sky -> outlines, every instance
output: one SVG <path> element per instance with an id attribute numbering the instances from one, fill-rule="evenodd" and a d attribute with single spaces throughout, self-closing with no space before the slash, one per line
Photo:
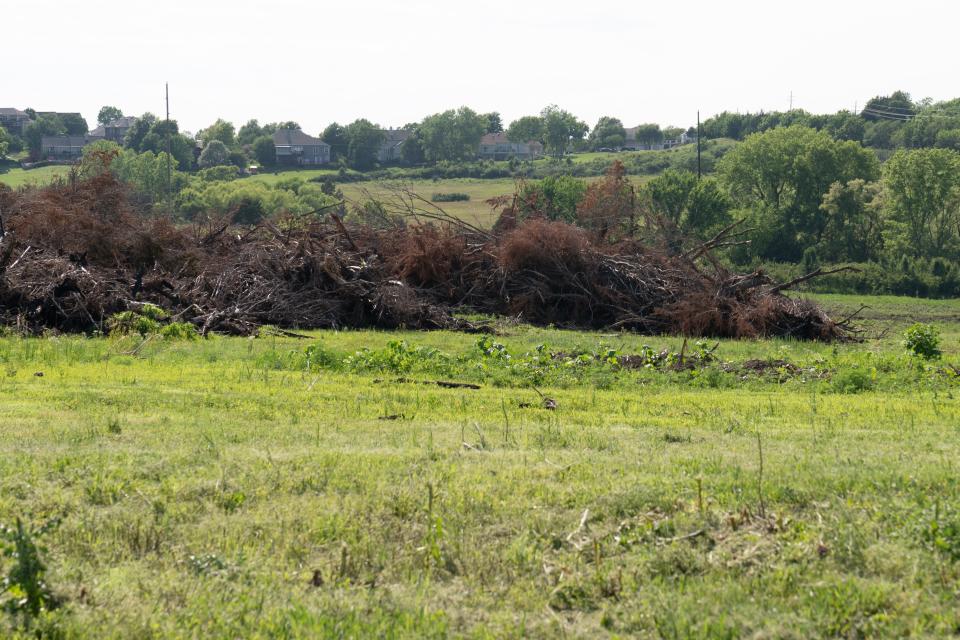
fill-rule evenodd
<path id="1" fill-rule="evenodd" d="M 165 0 L 0 0 L 0 13 L 20 26 L 2 29 L 5 63 L 0 71 L 0 106 L 56 111 L 81 111 L 93 128 L 101 105 L 115 105 L 128 115 L 164 112 L 164 82 L 170 82 L 170 112 L 184 130 L 195 132 L 221 117 L 239 126 L 253 117 L 263 122 L 293 120 L 315 135 L 333 120 L 344 124 L 362 116 L 383 126 L 398 127 L 437 112 L 466 105 L 480 112 L 500 111 L 505 123 L 554 103 L 592 125 L 602 116 L 619 117 L 627 127 L 648 121 L 685 127 L 720 111 L 784 110 L 792 106 L 819 113 L 854 108 L 873 96 L 903 88 L 917 98 L 949 99 L 960 96 L 960 57 L 955 40 L 960 11 L 958 0 L 751 0 L 673 1 L 462 0 Z"/>

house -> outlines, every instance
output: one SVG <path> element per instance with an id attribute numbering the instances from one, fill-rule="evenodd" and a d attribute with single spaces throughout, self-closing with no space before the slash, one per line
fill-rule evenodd
<path id="1" fill-rule="evenodd" d="M 311 137 L 299 129 L 279 129 L 273 135 L 277 164 L 288 166 L 309 166 L 326 164 L 330 162 L 331 152 L 331 146 L 318 138 Z"/>
<path id="2" fill-rule="evenodd" d="M 504 132 L 498 133 L 489 133 L 483 136 L 480 141 L 478 155 L 479 159 L 506 160 L 512 158 L 523 160 L 535 158 L 543 155 L 543 145 L 536 141 L 531 141 L 519 143 L 510 141 Z"/>
<path id="3" fill-rule="evenodd" d="M 131 116 L 127 116 L 114 119 L 103 126 L 104 134 L 105 139 L 122 145 L 127 133 L 135 124 L 139 119 Z"/>
<path id="4" fill-rule="evenodd" d="M 401 161 L 402 144 L 412 135 L 410 131 L 402 129 L 388 129 L 382 131 L 384 138 L 378 151 L 377 155 L 378 161 L 382 163 Z"/>
<path id="5" fill-rule="evenodd" d="M 72 162 L 77 160 L 82 156 L 83 148 L 87 145 L 102 139 L 91 135 L 81 136 L 42 136 L 41 143 L 40 159 L 44 160 L 64 162 Z"/>
<path id="6" fill-rule="evenodd" d="M 14 108 L 0 108 L 0 126 L 4 127 L 11 135 L 22 136 L 25 128 L 31 120 L 28 114 L 24 111 Z"/>

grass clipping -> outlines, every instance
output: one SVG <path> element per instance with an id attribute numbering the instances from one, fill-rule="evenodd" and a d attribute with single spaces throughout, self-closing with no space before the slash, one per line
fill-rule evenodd
<path id="1" fill-rule="evenodd" d="M 671 253 L 631 240 L 613 241 L 588 229 L 534 217 L 521 223 L 499 224 L 492 233 L 434 214 L 416 224 L 402 224 L 391 228 L 344 224 L 335 214 L 308 219 L 283 216 L 254 225 L 235 225 L 230 214 L 188 226 L 138 214 L 124 187 L 108 171 L 87 179 L 76 178 L 40 189 L 0 190 L 0 322 L 26 333 L 107 331 L 110 316 L 150 303 L 166 309 L 174 320 L 193 323 L 201 333 L 249 334 L 266 324 L 287 328 L 363 327 L 472 330 L 480 328 L 454 316 L 459 312 L 477 312 L 516 317 L 529 323 L 586 329 L 613 328 L 656 334 L 723 337 L 785 336 L 826 341 L 850 337 L 848 323 L 832 321 L 815 303 L 786 297 L 761 271 L 743 275 L 729 272 L 710 256 L 710 248 L 721 245 L 720 237 L 686 254 Z"/>

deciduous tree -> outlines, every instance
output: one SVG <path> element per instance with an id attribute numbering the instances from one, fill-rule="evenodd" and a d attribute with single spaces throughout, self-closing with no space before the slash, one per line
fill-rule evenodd
<path id="1" fill-rule="evenodd" d="M 750 136 L 721 159 L 718 169 L 734 200 L 753 217 L 753 226 L 757 228 L 753 250 L 764 258 L 796 262 L 801 258 L 805 249 L 819 243 L 826 227 L 827 215 L 821 207 L 823 197 L 835 182 L 845 183 L 854 179 L 875 180 L 879 175 L 879 164 L 875 155 L 855 142 L 834 140 L 828 133 L 801 126 L 776 128 Z"/>
<path id="2" fill-rule="evenodd" d="M 349 141 L 347 135 L 346 128 L 340 125 L 335 121 L 325 128 L 320 137 L 325 142 L 330 145 L 332 159 L 336 159 L 347 156 Z"/>
<path id="3" fill-rule="evenodd" d="M 427 160 L 434 161 L 456 161 L 474 158 L 477 153 L 480 139 L 487 130 L 488 120 L 468 107 L 462 107 L 456 110 L 450 110 L 429 116 L 424 119 L 419 128 L 422 139 L 422 144 Z"/>
<path id="4" fill-rule="evenodd" d="M 260 165 L 266 167 L 272 167 L 276 162 L 276 157 L 274 141 L 271 136 L 262 136 L 253 141 L 252 150 L 255 158 Z"/>
<path id="5" fill-rule="evenodd" d="M 543 143 L 544 133 L 544 121 L 542 117 L 538 116 L 524 116 L 512 122 L 509 126 L 506 133 L 509 140 L 513 142 L 524 143 L 531 141 L 535 141 Z"/>
<path id="6" fill-rule="evenodd" d="M 235 128 L 233 124 L 222 119 L 217 119 L 214 123 L 199 133 L 198 138 L 204 146 L 208 145 L 211 141 L 216 140 L 220 141 L 228 148 L 234 146 L 235 142 Z"/>
<path id="7" fill-rule="evenodd" d="M 549 153 L 558 157 L 565 154 L 571 142 L 575 140 L 582 140 L 589 130 L 588 126 L 583 122 L 579 120 L 571 113 L 561 109 L 555 105 L 549 105 L 541 111 L 544 129 L 543 142 Z"/>
<path id="8" fill-rule="evenodd" d="M 198 163 L 201 168 L 207 168 L 215 166 L 230 164 L 230 153 L 226 145 L 221 141 L 216 138 L 207 143 L 200 155 Z"/>
<path id="9" fill-rule="evenodd" d="M 908 241 L 908 245 L 915 256 L 945 256 L 958 248 L 958 223 L 960 219 L 960 153 L 946 149 L 920 149 L 909 151 L 901 150 L 894 154 L 884 166 L 883 171 L 891 219 L 900 225 Z"/>
<path id="10" fill-rule="evenodd" d="M 103 106 L 98 113 L 97 122 L 101 125 L 106 125 L 119 118 L 123 117 L 123 113 L 119 108 L 112 106 Z"/>
<path id="11" fill-rule="evenodd" d="M 619 119 L 612 117 L 605 116 L 600 118 L 591 132 L 589 137 L 590 147 L 595 150 L 603 148 L 618 148 L 622 147 L 626 139 L 626 132 L 622 123 Z"/>
<path id="12" fill-rule="evenodd" d="M 365 119 L 358 119 L 345 128 L 345 134 L 347 141 L 347 159 L 350 166 L 359 170 L 366 170 L 372 168 L 376 163 L 379 149 L 384 139 L 384 134 L 381 128 Z"/>

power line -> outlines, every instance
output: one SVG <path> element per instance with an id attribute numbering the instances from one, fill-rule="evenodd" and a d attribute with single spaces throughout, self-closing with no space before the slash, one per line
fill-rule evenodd
<path id="1" fill-rule="evenodd" d="M 906 114 L 896 113 L 870 107 L 871 108 L 864 108 L 861 113 L 884 119 L 902 121 L 906 122 L 918 118 L 960 118 L 960 111 L 934 110 L 928 110 L 910 114 Z"/>

